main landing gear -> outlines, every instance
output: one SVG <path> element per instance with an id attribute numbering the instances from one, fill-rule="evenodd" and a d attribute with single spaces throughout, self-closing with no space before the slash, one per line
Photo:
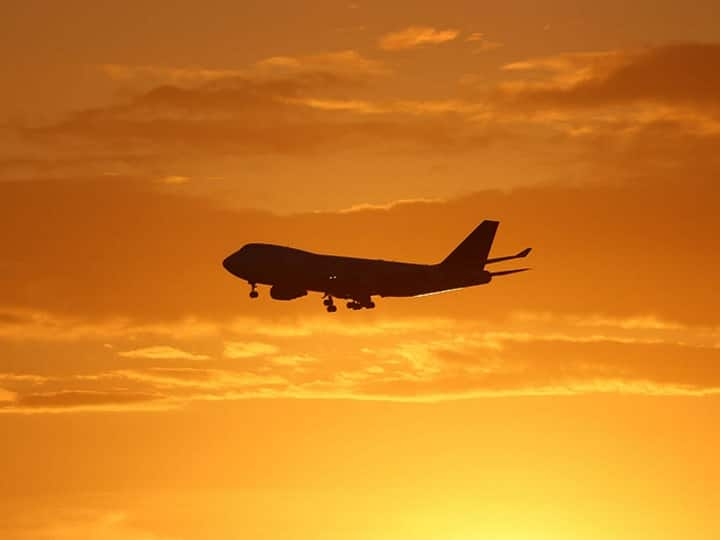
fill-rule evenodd
<path id="1" fill-rule="evenodd" d="M 336 312 L 337 310 L 337 306 L 335 306 L 333 300 L 332 296 L 326 294 L 323 299 L 323 303 L 326 307 L 326 310 L 331 313 Z"/>
<path id="2" fill-rule="evenodd" d="M 253 298 L 257 298 L 259 295 L 258 291 L 256 289 L 256 284 L 254 283 L 250 283 L 251 287 L 251 290 L 249 294 L 249 297 L 255 299 Z"/>
<path id="3" fill-rule="evenodd" d="M 372 298 L 368 297 L 360 300 L 354 299 L 346 303 L 346 308 L 354 310 L 359 310 L 363 308 L 369 309 L 373 309 L 375 307 L 375 303 L 370 299 Z M 332 313 L 337 311 L 337 307 L 334 303 L 334 300 L 332 296 L 326 293 L 323 297 L 323 303 L 326 308 L 328 312 Z"/>
<path id="4" fill-rule="evenodd" d="M 375 303 L 371 301 L 368 301 L 364 303 L 358 301 L 354 300 L 346 303 L 346 308 L 354 310 L 358 310 L 363 308 L 372 309 L 375 307 Z"/>

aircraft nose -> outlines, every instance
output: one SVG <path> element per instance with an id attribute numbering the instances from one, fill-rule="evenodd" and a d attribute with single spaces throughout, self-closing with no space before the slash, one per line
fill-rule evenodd
<path id="1" fill-rule="evenodd" d="M 225 258 L 222 262 L 223 267 L 229 272 L 235 276 L 239 270 L 238 263 L 238 252 L 232 254 Z"/>

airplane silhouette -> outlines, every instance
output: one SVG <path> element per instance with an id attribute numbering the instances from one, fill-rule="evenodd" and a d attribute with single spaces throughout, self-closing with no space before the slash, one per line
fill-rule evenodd
<path id="1" fill-rule="evenodd" d="M 324 293 L 323 302 L 328 312 L 338 311 L 333 298 L 348 299 L 347 307 L 353 310 L 376 307 L 371 296 L 390 297 L 417 297 L 489 283 L 493 277 L 507 275 L 528 270 L 523 268 L 491 272 L 484 269 L 486 264 L 526 257 L 532 248 L 526 248 L 515 255 L 492 258 L 488 257 L 499 223 L 498 221 L 485 220 L 440 263 L 428 265 L 318 254 L 279 245 L 256 243 L 246 245 L 223 261 L 224 268 L 232 274 L 247 281 L 251 286 L 250 298 L 258 298 L 257 284 L 271 285 L 270 296 L 276 300 L 290 300 L 304 296 L 310 291 Z"/>

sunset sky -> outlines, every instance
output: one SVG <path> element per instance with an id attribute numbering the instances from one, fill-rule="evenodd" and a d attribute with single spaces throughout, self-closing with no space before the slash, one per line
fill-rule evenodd
<path id="1" fill-rule="evenodd" d="M 329 2 L 2 0 L 0 11 L 0 537 L 4 540 L 660 540 L 720 538 L 720 241 L 720 23 L 716 1 L 385 1 Z M 418 299 L 377 299 L 375 310 L 325 312 L 318 293 L 290 302 L 272 301 L 263 286 L 258 300 L 248 299 L 249 286 L 223 270 L 221 260 L 247 242 L 271 242 L 326 253 L 426 263 L 440 262 L 483 218 L 501 221 L 492 255 L 508 255 L 532 245 L 531 272 L 497 279 L 487 286 Z"/>

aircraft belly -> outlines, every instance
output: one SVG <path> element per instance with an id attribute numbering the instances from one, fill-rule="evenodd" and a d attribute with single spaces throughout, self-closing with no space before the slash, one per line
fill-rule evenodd
<path id="1" fill-rule="evenodd" d="M 400 264 L 381 261 L 353 261 L 333 264 L 318 269 L 306 282 L 308 290 L 323 292 L 339 298 L 354 298 L 369 297 L 374 295 L 387 296 L 412 296 L 418 292 L 428 290 L 428 272 L 422 267 L 414 267 L 406 268 Z"/>
<path id="2" fill-rule="evenodd" d="M 407 269 L 403 269 L 389 272 L 378 281 L 375 294 L 382 296 L 393 296 L 402 297 L 413 296 L 436 290 L 441 287 L 439 276 L 431 268 L 416 268 L 412 267 Z"/>
<path id="3" fill-rule="evenodd" d="M 435 292 L 444 289 L 436 284 L 405 284 L 383 287 L 376 293 L 379 295 L 385 297 L 411 297 Z"/>

